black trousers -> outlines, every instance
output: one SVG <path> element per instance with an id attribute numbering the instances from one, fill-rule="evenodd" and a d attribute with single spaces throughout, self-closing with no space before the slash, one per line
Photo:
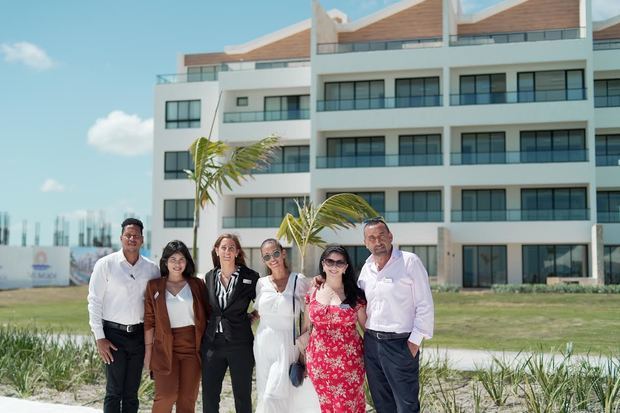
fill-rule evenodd
<path id="1" fill-rule="evenodd" d="M 106 366 L 106 394 L 104 400 L 104 413 L 137 413 L 139 408 L 138 391 L 140 384 L 144 360 L 144 334 L 143 329 L 130 333 L 107 327 L 103 327 L 106 338 L 119 349 L 116 351 L 112 350 L 114 361 Z"/>
<path id="2" fill-rule="evenodd" d="M 219 413 L 220 396 L 224 377 L 229 366 L 235 404 L 235 413 L 252 413 L 252 401 L 251 397 L 252 383 L 252 375 L 254 364 L 254 360 L 252 343 L 238 344 L 228 344 L 222 334 L 216 334 L 215 340 L 210 343 L 204 343 L 201 349 L 202 355 L 202 389 L 203 413 Z"/>
<path id="3" fill-rule="evenodd" d="M 419 398 L 419 353 L 413 358 L 407 344 L 407 338 L 390 340 L 380 340 L 369 334 L 365 334 L 364 339 L 365 367 L 371 395 L 374 402 L 377 413 L 420 413 Z"/>

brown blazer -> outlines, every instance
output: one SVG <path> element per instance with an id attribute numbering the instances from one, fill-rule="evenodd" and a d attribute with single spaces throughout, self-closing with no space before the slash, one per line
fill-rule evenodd
<path id="1" fill-rule="evenodd" d="M 163 277 L 148 281 L 145 296 L 145 303 L 144 326 L 145 331 L 154 328 L 154 340 L 150 366 L 151 370 L 160 374 L 169 374 L 171 370 L 173 347 L 173 337 L 165 298 L 167 278 Z M 210 309 L 207 303 L 207 290 L 204 282 L 197 278 L 186 279 L 192 292 L 195 321 L 195 327 L 196 353 L 200 360 L 200 350 L 201 340 L 205 330 L 210 313 Z"/>

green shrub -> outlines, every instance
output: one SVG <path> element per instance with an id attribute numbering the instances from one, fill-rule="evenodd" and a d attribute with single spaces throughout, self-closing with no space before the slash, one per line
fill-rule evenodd
<path id="1" fill-rule="evenodd" d="M 620 285 L 594 285 L 564 284 L 546 285 L 548 284 L 494 284 L 491 288 L 492 291 L 498 293 L 577 293 L 600 294 L 620 294 Z"/>

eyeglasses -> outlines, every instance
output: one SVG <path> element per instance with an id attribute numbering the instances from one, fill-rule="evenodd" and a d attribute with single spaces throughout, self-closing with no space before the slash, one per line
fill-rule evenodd
<path id="1" fill-rule="evenodd" d="M 280 250 L 276 250 L 270 254 L 264 254 L 262 258 L 264 262 L 268 262 L 272 260 L 273 259 L 277 259 L 281 256 L 281 252 Z"/>
<path id="2" fill-rule="evenodd" d="M 347 266 L 347 262 L 342 260 L 335 260 L 327 258 L 323 259 L 323 264 L 329 267 L 336 267 L 340 269 L 341 269 Z"/>
<path id="3" fill-rule="evenodd" d="M 141 234 L 124 234 L 123 237 L 124 238 L 128 240 L 137 239 L 135 240 L 139 240 L 143 237 L 142 236 Z"/>
<path id="4" fill-rule="evenodd" d="M 369 218 L 364 220 L 363 223 L 364 226 L 371 225 L 379 223 L 381 223 L 385 224 L 385 218 L 382 216 L 375 216 L 377 217 Z"/>

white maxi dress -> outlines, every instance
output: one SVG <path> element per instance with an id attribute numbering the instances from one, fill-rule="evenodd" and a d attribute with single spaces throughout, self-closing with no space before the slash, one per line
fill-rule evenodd
<path id="1" fill-rule="evenodd" d="M 305 379 L 302 386 L 296 388 L 290 382 L 288 372 L 290 364 L 296 361 L 299 355 L 299 351 L 295 345 L 293 334 L 293 326 L 295 322 L 297 335 L 299 332 L 299 315 L 304 303 L 304 298 L 310 287 L 310 280 L 301 274 L 291 273 L 284 292 L 278 292 L 270 276 L 263 277 L 257 282 L 255 308 L 260 316 L 259 323 L 254 342 L 254 354 L 256 363 L 257 413 L 315 413 L 320 412 L 320 406 L 316 392 L 309 378 Z M 295 297 L 295 314 L 293 314 L 293 293 Z M 296 275 L 297 279 L 295 291 L 293 291 Z"/>

